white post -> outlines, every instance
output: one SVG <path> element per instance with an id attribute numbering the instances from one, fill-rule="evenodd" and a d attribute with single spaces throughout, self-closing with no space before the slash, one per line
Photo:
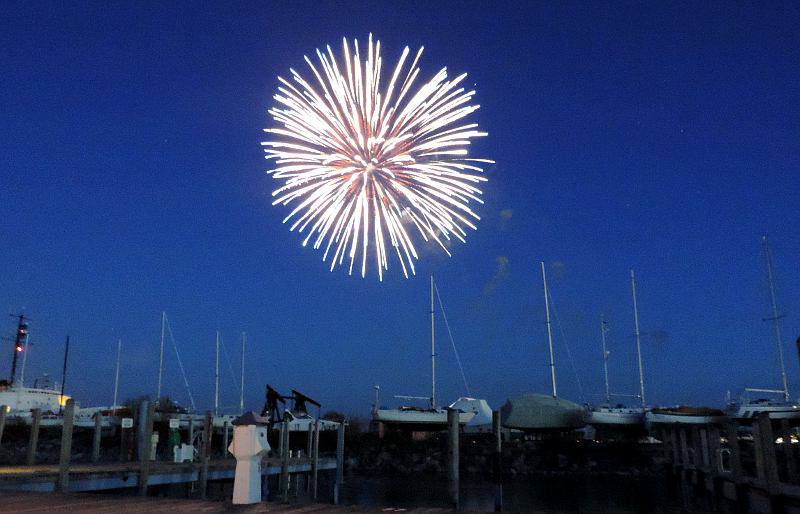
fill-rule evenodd
<path id="1" fill-rule="evenodd" d="M 636 346 L 638 363 L 640 390 L 640 397 L 643 409 L 646 407 L 645 395 L 644 391 L 643 368 L 640 341 L 640 335 L 638 317 L 638 313 L 636 295 L 636 287 L 634 271 L 630 270 L 632 293 L 634 314 Z"/>
<path id="2" fill-rule="evenodd" d="M 216 350 L 215 373 L 215 390 L 214 413 L 214 417 L 218 416 L 219 398 L 219 360 L 220 338 L 220 334 L 218 330 L 216 332 Z"/>
<path id="3" fill-rule="evenodd" d="M 159 363 L 159 367 L 157 389 L 157 393 L 155 399 L 156 403 L 160 400 L 162 387 L 163 361 L 164 352 L 165 330 L 165 323 L 166 315 L 164 311 L 162 311 L 161 328 L 160 354 Z"/>
<path id="4" fill-rule="evenodd" d="M 116 362 L 115 380 L 114 385 L 114 392 L 113 396 L 112 409 L 116 408 L 118 396 L 119 371 L 120 364 L 121 344 L 121 339 L 118 339 L 117 355 Z"/>
<path id="5" fill-rule="evenodd" d="M 546 314 L 546 320 L 548 337 L 550 361 L 552 388 L 552 393 L 554 398 L 557 398 L 557 394 L 556 377 L 554 359 L 551 324 L 549 308 L 549 295 L 547 285 L 545 267 L 545 263 L 541 260 L 541 268 L 543 280 Z"/>

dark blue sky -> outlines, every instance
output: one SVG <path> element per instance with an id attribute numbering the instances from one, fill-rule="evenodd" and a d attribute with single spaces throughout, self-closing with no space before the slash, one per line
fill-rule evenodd
<path id="1" fill-rule="evenodd" d="M 279 3 L 223 4 L 6 2 L 0 22 L 0 170 L 0 313 L 25 311 L 33 320 L 28 378 L 46 372 L 59 376 L 64 335 L 74 337 L 69 390 L 85 405 L 111 402 L 116 337 L 123 339 L 122 397 L 155 392 L 161 310 L 167 310 L 199 408 L 213 404 L 214 329 L 222 330 L 236 373 L 239 332 L 249 332 L 247 404 L 260 407 L 265 382 L 306 391 L 329 407 L 366 414 L 376 382 L 390 394 L 428 394 L 427 274 L 435 273 L 473 392 L 498 407 L 511 393 L 548 390 L 549 379 L 539 260 L 550 262 L 552 296 L 563 331 L 555 331 L 560 389 L 565 398 L 582 399 L 564 344 L 566 338 L 587 400 L 598 400 L 603 389 L 598 320 L 603 311 L 611 322 L 612 389 L 633 393 L 635 384 L 628 268 L 637 269 L 647 387 L 652 403 L 721 402 L 727 389 L 780 384 L 770 326 L 758 239 L 768 232 L 773 243 L 792 396 L 800 395 L 800 371 L 792 342 L 800 332 L 798 197 L 800 190 L 800 12 L 796 3 L 759 8 L 754 3 L 537 3 L 524 8 L 487 3 L 323 4 Z M 401 280 L 396 264 L 385 283 L 328 272 L 320 253 L 305 247 L 280 222 L 286 211 L 270 205 L 271 180 L 260 146 L 278 75 L 303 66 L 302 56 L 325 44 L 339 45 L 342 36 L 364 38 L 371 32 L 382 41 L 385 60 L 394 61 L 406 45 L 427 47 L 421 66 L 428 76 L 442 66 L 469 73 L 482 107 L 475 117 L 491 135 L 474 146 L 477 153 L 498 161 L 489 168 L 481 224 L 451 258 L 425 251 L 416 278 Z M 443 329 L 439 388 L 443 399 L 453 399 L 464 391 Z M 187 402 L 173 352 L 167 354 L 166 389 Z M 223 363 L 223 404 L 234 405 L 238 394 Z M 0 329 L 11 336 L 14 321 L 7 317 Z"/>

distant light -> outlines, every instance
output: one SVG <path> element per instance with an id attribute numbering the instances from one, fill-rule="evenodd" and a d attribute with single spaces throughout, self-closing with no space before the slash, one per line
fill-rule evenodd
<path id="1" fill-rule="evenodd" d="M 15 348 L 17 352 L 21 352 L 23 351 L 23 347 L 19 346 Z"/>

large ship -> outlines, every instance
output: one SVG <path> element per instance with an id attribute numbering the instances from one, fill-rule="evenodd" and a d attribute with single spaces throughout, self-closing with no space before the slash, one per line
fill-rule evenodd
<path id="1" fill-rule="evenodd" d="M 36 382 L 33 387 L 24 387 L 24 372 L 29 342 L 28 321 L 24 315 L 17 315 L 18 322 L 14 341 L 10 374 L 9 378 L 0 380 L 0 407 L 5 406 L 6 416 L 27 419 L 31 418 L 33 409 L 40 409 L 43 415 L 48 416 L 59 414 L 69 397 L 65 395 L 57 385 L 49 386 L 46 380 L 41 387 Z M 17 376 L 17 367 L 20 354 L 23 356 L 21 373 L 18 380 Z"/>

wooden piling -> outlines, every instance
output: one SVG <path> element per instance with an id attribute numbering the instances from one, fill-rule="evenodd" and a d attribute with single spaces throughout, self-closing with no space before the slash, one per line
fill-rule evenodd
<path id="1" fill-rule="evenodd" d="M 730 451 L 729 459 L 731 476 L 736 485 L 742 481 L 742 476 L 741 451 L 738 436 L 738 424 L 734 421 L 729 421 L 726 425 L 726 434 Z"/>
<path id="2" fill-rule="evenodd" d="M 61 492 L 69 492 L 69 472 L 73 432 L 75 404 L 73 399 L 68 399 L 63 412 L 62 427 L 62 432 L 59 465 L 59 475 L 58 490 Z"/>
<path id="3" fill-rule="evenodd" d="M 459 409 L 449 408 L 447 410 L 448 436 L 447 468 L 448 472 L 448 490 L 450 501 L 456 510 L 459 508 Z"/>
<path id="4" fill-rule="evenodd" d="M 311 459 L 311 482 L 310 491 L 312 500 L 316 501 L 318 493 L 318 476 L 319 454 L 320 423 L 320 422 L 317 418 L 314 425 L 314 432 Z"/>
<path id="5" fill-rule="evenodd" d="M 280 456 L 281 460 L 280 488 L 282 501 L 287 504 L 289 497 L 289 459 L 290 455 L 289 436 L 290 435 L 289 428 L 288 415 L 286 415 L 282 424 L 281 434 L 281 448 L 282 452 Z"/>
<path id="6" fill-rule="evenodd" d="M 697 435 L 700 448 L 699 457 L 700 469 L 707 474 L 710 470 L 709 442 L 708 439 L 708 426 L 703 426 L 694 434 Z"/>
<path id="7" fill-rule="evenodd" d="M 211 449 L 213 425 L 213 414 L 209 411 L 207 411 L 204 422 L 204 427 L 203 438 L 201 448 L 200 490 L 201 499 L 206 499 L 207 491 L 208 474 Z"/>
<path id="8" fill-rule="evenodd" d="M 789 420 L 783 419 L 781 422 L 781 435 L 783 438 L 782 448 L 784 452 L 786 463 L 787 479 L 789 483 L 796 484 L 800 479 L 800 471 L 798 468 L 798 464 L 795 449 L 791 439 L 792 429 L 789 424 Z"/>
<path id="9" fill-rule="evenodd" d="M 334 486 L 334 504 L 338 505 L 341 500 L 341 490 L 344 480 L 344 443 L 345 427 L 344 422 L 340 422 L 337 428 L 336 464 L 336 478 Z"/>
<path id="10" fill-rule="evenodd" d="M 140 456 L 139 493 L 140 496 L 147 496 L 152 448 L 152 439 L 155 408 L 155 402 L 149 402 L 145 400 L 142 403 L 142 411 L 140 415 L 144 415 L 143 432 L 143 436 L 145 440 L 145 444 L 140 446 L 143 450 Z"/>
<path id="11" fill-rule="evenodd" d="M 6 422 L 6 418 L 8 407 L 5 405 L 0 405 L 0 444 L 2 444 L 2 440 Z"/>
<path id="12" fill-rule="evenodd" d="M 758 415 L 753 425 L 753 434 L 756 460 L 757 476 L 760 483 L 772 494 L 778 492 L 779 488 L 779 479 L 773 432 L 771 425 L 771 421 L 768 413 L 764 412 Z"/>
<path id="13" fill-rule="evenodd" d="M 689 456 L 689 446 L 688 448 L 686 429 L 682 427 L 677 428 L 678 432 L 680 446 L 681 464 L 681 468 L 685 470 L 691 466 L 692 462 Z"/>
<path id="14" fill-rule="evenodd" d="M 495 487 L 494 512 L 501 512 L 503 507 L 502 452 L 502 441 L 500 411 L 492 411 L 492 427 L 494 438 L 494 445 L 493 472 L 496 483 Z"/>
<path id="15" fill-rule="evenodd" d="M 312 451 L 313 441 L 313 437 L 314 425 L 309 422 L 307 434 L 306 449 L 306 458 L 310 458 Z"/>
<path id="16" fill-rule="evenodd" d="M 682 454 L 676 427 L 671 425 L 664 429 L 668 433 L 671 449 L 672 459 L 672 467 L 674 472 L 680 465 L 681 463 L 681 458 Z"/>
<path id="17" fill-rule="evenodd" d="M 92 463 L 99 463 L 101 441 L 102 427 L 102 414 L 99 412 L 97 412 L 93 415 L 95 423 L 93 437 Z"/>
<path id="18" fill-rule="evenodd" d="M 223 421 L 223 445 L 222 452 L 223 450 L 223 455 L 226 459 L 229 455 L 227 449 L 229 445 L 229 425 L 228 421 Z"/>
<path id="19" fill-rule="evenodd" d="M 42 414 L 40 409 L 32 409 L 32 419 L 26 463 L 29 467 L 35 464 L 39 432 Z"/>

